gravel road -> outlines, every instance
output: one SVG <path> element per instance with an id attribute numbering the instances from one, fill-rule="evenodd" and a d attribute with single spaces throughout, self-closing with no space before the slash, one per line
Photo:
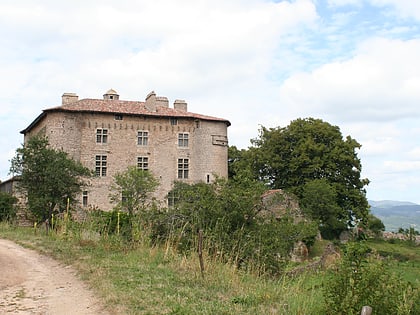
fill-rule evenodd
<path id="1" fill-rule="evenodd" d="M 101 314 L 108 314 L 103 308 L 99 301 L 82 281 L 78 278 L 75 270 L 70 267 L 65 266 L 50 258 L 39 254 L 33 250 L 27 249 L 8 240 L 0 239 L 0 314 L 43 314 L 60 315 L 87 314 L 92 315 Z"/>

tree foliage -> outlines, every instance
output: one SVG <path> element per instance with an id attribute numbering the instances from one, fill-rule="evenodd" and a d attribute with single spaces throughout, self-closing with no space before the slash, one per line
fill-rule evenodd
<path id="1" fill-rule="evenodd" d="M 133 219 L 135 215 L 145 211 L 148 205 L 150 205 L 151 199 L 151 194 L 155 191 L 159 184 L 158 180 L 153 175 L 150 171 L 139 169 L 135 166 L 130 166 L 123 172 L 117 173 L 114 177 L 114 182 L 111 186 L 111 192 L 109 196 L 111 201 L 116 204 L 115 210 L 127 213 L 128 217 L 128 230 L 126 234 L 130 240 L 132 239 Z"/>
<path id="2" fill-rule="evenodd" d="M 150 199 L 150 195 L 155 191 L 159 184 L 158 180 L 153 175 L 151 172 L 145 170 L 139 169 L 135 166 L 129 166 L 126 171 L 118 173 L 114 176 L 114 182 L 111 188 L 110 198 L 111 202 L 116 203 L 117 208 L 126 212 L 131 216 L 140 211 L 145 209 L 147 204 Z"/>
<path id="3" fill-rule="evenodd" d="M 362 146 L 348 135 L 344 140 L 339 128 L 319 119 L 307 118 L 294 120 L 286 127 L 269 128 L 261 127 L 259 136 L 251 141 L 253 146 L 246 150 L 231 149 L 229 169 L 232 175 L 244 169 L 251 169 L 252 176 L 260 180 L 273 189 L 284 189 L 295 194 L 299 199 L 306 198 L 307 211 L 316 219 L 320 219 L 323 225 L 332 227 L 334 234 L 336 228 L 350 226 L 361 220 L 365 220 L 368 213 L 368 205 L 365 188 L 369 181 L 361 178 L 361 163 L 356 151 Z M 310 193 L 316 195 L 316 189 L 321 189 L 323 199 L 310 197 L 316 200 L 308 201 Z M 330 214 L 335 214 L 340 222 L 328 222 Z M 310 184 L 313 180 L 318 182 Z M 319 200 L 319 206 L 315 203 Z M 330 205 L 326 205 L 327 200 Z"/>
<path id="4" fill-rule="evenodd" d="M 17 198 L 8 193 L 4 192 L 0 192 L 0 221 L 8 221 L 13 220 L 16 216 L 16 208 Z"/>
<path id="5" fill-rule="evenodd" d="M 18 187 L 27 198 L 29 210 L 37 220 L 44 221 L 50 218 L 54 211 L 62 212 L 66 209 L 67 199 L 74 203 L 77 194 L 81 192 L 82 187 L 88 183 L 84 180 L 92 174 L 90 170 L 85 167 L 79 162 L 72 159 L 63 151 L 56 150 L 48 146 L 48 138 L 40 136 L 34 136 L 29 139 L 26 144 L 16 150 L 16 154 L 11 163 L 10 172 L 20 177 Z"/>
<path id="6" fill-rule="evenodd" d="M 288 261 L 290 252 L 296 242 L 317 236 L 317 227 L 308 222 L 302 222 L 295 224 L 292 217 L 286 216 L 279 220 L 273 216 L 260 216 L 263 206 L 261 197 L 266 188 L 263 184 L 247 177 L 237 176 L 230 180 L 219 178 L 212 184 L 199 183 L 191 185 L 177 182 L 171 194 L 176 198 L 174 206 L 161 213 L 158 217 L 153 218 L 153 241 L 173 242 L 178 249 L 185 251 L 195 250 L 197 243 L 197 230 L 203 230 L 206 242 L 205 246 L 209 253 L 218 256 L 223 260 L 235 262 L 239 267 L 245 268 L 258 266 L 262 272 L 278 273 L 282 271 L 284 263 Z"/>

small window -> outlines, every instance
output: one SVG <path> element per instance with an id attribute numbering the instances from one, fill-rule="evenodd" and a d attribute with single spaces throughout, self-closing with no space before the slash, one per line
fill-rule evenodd
<path id="1" fill-rule="evenodd" d="M 95 160 L 95 175 L 98 177 L 102 177 L 106 176 L 107 172 L 107 156 L 105 155 L 96 155 Z"/>
<path id="2" fill-rule="evenodd" d="M 117 120 L 123 120 L 123 115 L 119 114 L 115 114 L 114 119 Z"/>
<path id="3" fill-rule="evenodd" d="M 108 134 L 108 130 L 106 129 L 97 129 L 96 132 L 96 143 L 103 143 L 103 144 L 107 143 Z"/>
<path id="4" fill-rule="evenodd" d="M 188 179 L 189 175 L 189 159 L 178 159 L 178 179 Z"/>
<path id="5" fill-rule="evenodd" d="M 176 118 L 171 118 L 170 121 L 171 125 L 177 125 L 178 123 L 178 119 Z"/>
<path id="6" fill-rule="evenodd" d="M 137 160 L 137 165 L 138 169 L 147 170 L 149 169 L 149 166 L 148 157 L 138 157 Z"/>
<path id="7" fill-rule="evenodd" d="M 147 146 L 148 144 L 148 135 L 149 135 L 148 131 L 138 131 L 138 135 L 137 137 L 138 141 L 138 145 Z"/>
<path id="8" fill-rule="evenodd" d="M 82 194 L 82 203 L 83 207 L 87 207 L 88 205 L 88 193 L 87 191 L 83 191 Z"/>
<path id="9" fill-rule="evenodd" d="M 209 185 L 210 181 L 210 176 L 208 173 L 206 176 L 206 183 L 208 183 Z"/>
<path id="10" fill-rule="evenodd" d="M 167 198 L 168 202 L 168 207 L 174 207 L 179 200 L 179 192 L 177 191 L 170 191 L 168 194 Z"/>
<path id="11" fill-rule="evenodd" d="M 188 147 L 189 135 L 188 133 L 179 133 L 178 136 L 178 146 L 181 147 Z"/>

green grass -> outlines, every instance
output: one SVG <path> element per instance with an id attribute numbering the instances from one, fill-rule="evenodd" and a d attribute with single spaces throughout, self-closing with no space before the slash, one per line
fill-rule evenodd
<path id="1" fill-rule="evenodd" d="M 201 277 L 198 259 L 194 253 L 189 257 L 179 255 L 166 248 L 151 248 L 146 245 L 127 246 L 118 239 L 112 238 L 105 240 L 89 236 L 85 237 L 54 234 L 47 236 L 39 231 L 36 235 L 32 229 L 16 228 L 5 225 L 0 225 L 0 237 L 12 239 L 23 245 L 36 249 L 78 269 L 83 279 L 91 285 L 111 311 L 116 314 L 323 314 L 322 298 L 318 275 L 304 276 L 293 279 L 272 279 L 259 277 L 250 272 L 239 271 L 229 264 L 218 262 L 205 257 L 205 278 Z"/>
<path id="2" fill-rule="evenodd" d="M 389 264 L 390 268 L 396 273 L 400 275 L 403 279 L 408 281 L 419 288 L 420 288 L 420 246 L 416 246 L 405 241 L 396 241 L 392 243 L 381 240 L 369 240 L 368 244 L 378 252 L 382 257 L 386 257 L 390 259 Z"/>
<path id="3" fill-rule="evenodd" d="M 71 228 L 67 233 L 52 233 L 46 236 L 44 231 L 27 228 L 19 228 L 0 223 L 0 238 L 7 238 L 51 256 L 65 264 L 73 265 L 79 272 L 82 279 L 86 281 L 103 301 L 111 313 L 118 314 L 309 314 L 313 315 L 325 314 L 322 292 L 322 284 L 325 277 L 324 273 L 305 274 L 295 278 L 276 278 L 262 277 L 251 271 L 238 270 L 228 263 L 223 263 L 205 255 L 205 275 L 203 280 L 201 275 L 197 253 L 192 253 L 188 256 L 178 254 L 169 247 L 150 247 L 144 242 L 140 241 L 134 245 L 128 245 L 117 237 L 104 238 L 86 229 Z M 398 273 L 405 279 L 420 287 L 420 248 L 403 243 L 393 244 L 382 241 L 371 240 L 367 243 L 383 256 L 390 256 L 389 268 Z M 312 258 L 319 259 L 327 242 L 323 241 L 315 244 L 310 253 Z"/>

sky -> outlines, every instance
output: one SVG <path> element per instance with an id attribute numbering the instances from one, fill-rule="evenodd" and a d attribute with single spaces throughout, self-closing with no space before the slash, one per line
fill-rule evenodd
<path id="1" fill-rule="evenodd" d="M 256 138 L 260 127 L 284 127 L 297 118 L 318 118 L 339 127 L 344 137 L 349 135 L 363 145 L 357 153 L 362 162 L 362 177 L 371 180 L 366 192 L 369 200 L 396 200 L 420 203 L 420 0 L 307 0 L 285 1 L 253 0 L 117 0 L 79 0 L 67 1 L 45 0 L 0 0 L 0 153 L 0 181 L 9 178 L 10 160 L 24 140 L 21 132 L 45 109 L 61 105 L 61 95 L 66 92 L 78 93 L 79 98 L 100 98 L 110 88 L 115 89 L 123 100 L 144 100 L 150 91 L 168 97 L 171 104 L 176 99 L 186 99 L 189 111 L 228 119 L 232 125 L 228 128 L 229 144 L 241 148 L 249 148 L 251 138 Z"/>

